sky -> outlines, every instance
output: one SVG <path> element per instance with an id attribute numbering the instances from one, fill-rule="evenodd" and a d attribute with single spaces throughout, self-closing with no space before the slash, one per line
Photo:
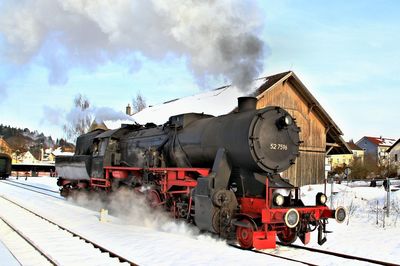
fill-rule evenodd
<path id="1" fill-rule="evenodd" d="M 400 50 L 397 46 L 400 41 L 400 3 L 396 1 L 251 1 L 222 0 L 205 4 L 180 0 L 168 1 L 168 5 L 159 0 L 147 1 L 52 1 L 48 0 L 18 1 L 0 0 L 0 104 L 0 123 L 43 132 L 56 138 L 65 137 L 62 127 L 71 111 L 74 97 L 79 94 L 85 95 L 94 107 L 107 107 L 123 112 L 138 92 L 144 96 L 148 105 L 155 105 L 169 100 L 194 94 L 232 83 L 246 87 L 247 79 L 293 70 L 342 130 L 346 140 L 357 140 L 364 136 L 381 136 L 399 139 L 400 135 L 399 113 L 397 103 L 400 98 Z"/>

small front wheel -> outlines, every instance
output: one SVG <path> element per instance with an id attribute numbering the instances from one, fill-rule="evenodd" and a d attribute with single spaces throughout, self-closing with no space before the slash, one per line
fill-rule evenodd
<path id="1" fill-rule="evenodd" d="M 277 235 L 279 240 L 284 244 L 287 245 L 291 244 L 296 241 L 297 237 L 297 232 L 296 228 L 292 228 L 286 227 L 283 229 L 285 230 L 279 231 Z"/>

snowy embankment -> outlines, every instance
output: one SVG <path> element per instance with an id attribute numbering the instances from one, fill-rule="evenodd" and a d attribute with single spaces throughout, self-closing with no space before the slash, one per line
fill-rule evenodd
<path id="1" fill-rule="evenodd" d="M 181 222 L 176 222 L 163 213 L 151 211 L 140 199 L 128 192 L 121 192 L 111 197 L 108 206 L 111 215 L 108 216 L 108 222 L 99 222 L 99 209 L 104 206 L 103 202 L 95 197 L 88 198 L 81 197 L 72 202 L 57 199 L 38 194 L 0 183 L 0 194 L 10 198 L 79 233 L 109 248 L 115 252 L 141 265 L 288 265 L 293 263 L 264 255 L 235 249 L 227 246 L 225 242 L 214 238 L 208 235 L 202 235 L 193 227 Z M 393 205 L 390 216 L 383 221 L 383 206 L 386 194 L 383 188 L 358 187 L 354 188 L 334 184 L 333 206 L 343 205 L 350 209 L 350 220 L 338 225 L 333 219 L 329 223 L 327 229 L 334 232 L 327 236 L 328 240 L 322 247 L 316 243 L 317 233 L 313 232 L 309 246 L 334 251 L 396 263 L 400 262 L 400 222 L 399 211 L 395 207 L 400 198 L 400 192 L 392 193 L 391 197 Z M 321 255 L 305 253 L 301 250 L 289 250 L 284 247 L 279 247 L 275 250 L 267 252 L 297 259 L 311 261 L 320 265 L 331 265 L 344 264 L 342 259 L 318 257 Z M 325 189 L 320 185 L 303 186 L 301 192 L 302 199 L 310 204 L 314 203 L 316 194 Z M 57 189 L 55 178 L 30 178 L 20 181 L 51 189 Z M 349 261 L 346 265 L 355 265 L 353 261 Z M 377 203 L 378 201 L 378 220 L 376 217 Z M 330 196 L 330 186 L 326 192 Z M 67 256 L 69 247 L 65 247 Z M 299 240 L 295 244 L 302 244 Z M 88 261 L 81 263 L 87 265 Z"/>
<path id="2" fill-rule="evenodd" d="M 328 240 L 321 248 L 312 240 L 309 246 L 364 257 L 400 264 L 400 190 L 390 193 L 391 205 L 389 217 L 386 216 L 386 201 L 387 193 L 383 186 L 375 187 L 350 187 L 345 185 L 333 184 L 333 195 L 331 198 L 331 185 L 328 184 L 326 190 L 329 199 L 326 205 L 331 206 L 330 200 L 332 199 L 333 207 L 342 206 L 346 207 L 348 214 L 348 218 L 343 224 L 339 224 L 334 221 L 330 221 L 328 225 L 328 230 L 333 232 L 327 236 Z M 310 203 L 315 202 L 315 195 L 319 192 L 324 190 L 324 185 L 310 185 L 302 187 L 301 191 L 302 199 L 306 202 Z M 317 238 L 316 233 L 312 237 Z M 296 244 L 301 244 L 298 240 Z"/>

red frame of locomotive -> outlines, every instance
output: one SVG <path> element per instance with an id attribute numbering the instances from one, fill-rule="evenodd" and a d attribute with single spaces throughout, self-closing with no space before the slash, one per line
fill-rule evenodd
<path id="1" fill-rule="evenodd" d="M 277 232 L 285 232 L 286 226 L 284 220 L 285 213 L 291 208 L 281 207 L 273 207 L 273 192 L 274 188 L 269 188 L 268 179 L 266 181 L 266 198 L 246 197 L 241 197 L 237 198 L 240 206 L 240 212 L 237 217 L 243 217 L 248 224 L 242 224 L 239 228 L 242 242 L 250 248 L 263 249 L 275 248 Z M 147 191 L 153 194 L 153 198 L 156 194 L 155 202 L 150 202 L 153 207 L 164 204 L 166 202 L 161 200 L 160 196 L 165 199 L 173 197 L 173 194 L 179 194 L 189 196 L 189 212 L 192 204 L 192 199 L 191 190 L 197 186 L 197 182 L 194 176 L 206 176 L 210 173 L 210 169 L 206 168 L 148 168 L 130 167 L 104 166 L 105 178 L 90 178 L 90 188 L 98 188 L 106 190 L 110 190 L 112 185 L 111 178 L 116 179 L 122 179 L 127 178 L 130 172 L 137 176 L 143 176 L 144 172 L 162 175 L 163 177 L 160 182 L 161 187 L 161 191 Z M 316 221 L 327 218 L 335 218 L 335 212 L 324 205 L 314 205 L 316 206 L 298 207 L 292 207 L 298 211 L 300 217 L 304 214 L 309 214 Z M 305 245 L 310 241 L 310 232 L 306 232 L 302 240 Z M 260 218 L 262 223 L 261 227 L 248 222 Z M 180 190 L 170 190 L 175 186 L 186 187 L 186 189 Z M 175 218 L 176 216 L 175 201 L 172 212 Z M 78 187 L 84 187 L 83 183 L 78 183 Z M 64 180 L 63 185 L 69 183 L 69 180 Z M 296 195 L 299 189 L 295 188 Z"/>

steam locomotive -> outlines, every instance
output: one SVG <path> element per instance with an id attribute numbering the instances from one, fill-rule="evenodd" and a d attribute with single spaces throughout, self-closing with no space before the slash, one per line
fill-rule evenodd
<path id="1" fill-rule="evenodd" d="M 237 112 L 217 117 L 196 113 L 188 113 L 170 117 L 168 122 L 159 126 L 150 123 L 145 125 L 124 125 L 115 130 L 96 130 L 78 137 L 74 157 L 56 157 L 56 170 L 59 175 L 58 183 L 62 195 L 66 196 L 77 190 L 112 191 L 122 186 L 143 192 L 152 207 L 162 207 L 177 219 L 184 219 L 202 229 L 229 239 L 237 240 L 241 247 L 263 249 L 276 247 L 276 237 L 285 244 L 293 243 L 299 237 L 304 244 L 309 243 L 311 231 L 318 229 L 318 243 L 323 244 L 326 240 L 326 226 L 328 218 L 334 218 L 339 222 L 345 221 L 346 213 L 344 208 L 330 209 L 325 205 L 327 198 L 323 193 L 318 193 L 314 206 L 305 206 L 299 196 L 299 190 L 278 174 L 293 165 L 299 153 L 299 130 L 291 114 L 279 107 L 267 107 L 256 111 L 256 98 L 242 96 L 239 100 Z"/>

